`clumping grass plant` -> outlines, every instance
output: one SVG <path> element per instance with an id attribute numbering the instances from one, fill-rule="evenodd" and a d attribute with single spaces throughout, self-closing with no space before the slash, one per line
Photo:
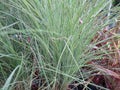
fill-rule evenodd
<path id="1" fill-rule="evenodd" d="M 38 82 L 34 80 L 38 80 L 39 84 L 39 90 L 66 90 L 67 85 L 73 81 L 77 81 L 80 83 L 84 83 L 85 79 L 89 77 L 89 75 L 84 75 L 81 69 L 88 62 L 92 60 L 97 60 L 99 59 L 108 52 L 100 49 L 95 50 L 97 51 L 92 51 L 97 42 L 90 43 L 98 31 L 103 29 L 110 21 L 107 19 L 103 21 L 100 18 L 106 15 L 105 13 L 109 13 L 110 11 L 109 7 L 112 2 L 111 0 L 1 0 L 0 3 L 0 80 L 1 90 L 30 90 L 35 82 L 36 83 Z"/>

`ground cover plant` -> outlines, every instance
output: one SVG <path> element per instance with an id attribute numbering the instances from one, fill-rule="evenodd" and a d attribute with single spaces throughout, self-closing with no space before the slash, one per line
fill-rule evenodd
<path id="1" fill-rule="evenodd" d="M 110 86 L 108 82 L 106 82 L 109 78 L 113 77 L 115 79 L 109 79 L 113 82 L 120 79 L 119 77 L 119 73 L 112 71 L 112 66 L 117 69 L 119 68 L 119 60 L 116 58 L 119 58 L 119 25 L 116 26 L 117 29 L 110 28 L 109 25 L 115 23 L 118 17 L 119 13 L 119 7 L 112 8 L 112 0 L 1 0 L 0 3 L 0 86 L 1 90 L 68 90 L 81 90 L 85 89 L 89 90 L 93 88 L 97 90 L 101 89 L 102 90 L 108 90 L 112 87 L 116 87 L 112 84 Z M 106 63 L 109 59 L 110 63 L 106 65 L 101 65 L 105 62 Z M 100 79 L 104 80 L 104 84 L 100 85 Z M 116 59 L 115 61 L 112 59 Z"/>

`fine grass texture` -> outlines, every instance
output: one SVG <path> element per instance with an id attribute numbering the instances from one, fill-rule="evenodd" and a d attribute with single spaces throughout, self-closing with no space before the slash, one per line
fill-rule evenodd
<path id="1" fill-rule="evenodd" d="M 96 42 L 90 43 L 98 31 L 103 29 L 107 25 L 111 22 L 109 19 L 102 20 L 101 18 L 105 16 L 108 13 L 110 13 L 110 8 L 112 1 L 110 0 L 1 0 L 0 3 L 0 81 L 1 89 L 6 90 L 30 90 L 34 80 L 36 80 L 36 77 L 39 77 L 39 81 L 41 81 L 39 84 L 39 90 L 45 90 L 43 89 L 52 90 L 66 90 L 68 84 L 76 80 L 81 83 L 85 83 L 85 79 L 89 77 L 89 75 L 83 75 L 84 72 L 81 72 L 81 68 L 88 62 L 92 60 L 96 60 L 101 59 L 103 55 L 108 53 L 107 51 L 100 49 L 96 50 L 96 52 L 92 50 L 95 45 L 100 42 Z"/>

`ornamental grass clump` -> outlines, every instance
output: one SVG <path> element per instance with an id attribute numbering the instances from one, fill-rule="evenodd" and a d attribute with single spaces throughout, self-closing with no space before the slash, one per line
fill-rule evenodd
<path id="1" fill-rule="evenodd" d="M 7 88 L 7 90 L 15 90 L 13 89 L 22 90 L 37 90 L 39 87 L 39 90 L 66 90 L 67 85 L 73 81 L 77 81 L 82 84 L 85 83 L 86 78 L 90 75 L 84 75 L 81 69 L 88 62 L 92 60 L 97 60 L 101 58 L 105 54 L 108 52 L 101 49 L 98 49 L 95 51 L 92 50 L 98 42 L 94 41 L 93 43 L 92 41 L 98 31 L 103 29 L 107 25 L 109 24 L 109 19 L 105 19 L 103 22 L 101 18 L 107 15 L 111 10 L 107 7 L 111 5 L 112 1 L 110 0 L 53 0 L 0 0 L 0 8 L 1 6 L 0 13 L 1 17 L 0 26 L 0 69 L 2 73 L 0 74 L 0 78 L 3 77 L 2 80 L 4 84 L 2 89 Z"/>

